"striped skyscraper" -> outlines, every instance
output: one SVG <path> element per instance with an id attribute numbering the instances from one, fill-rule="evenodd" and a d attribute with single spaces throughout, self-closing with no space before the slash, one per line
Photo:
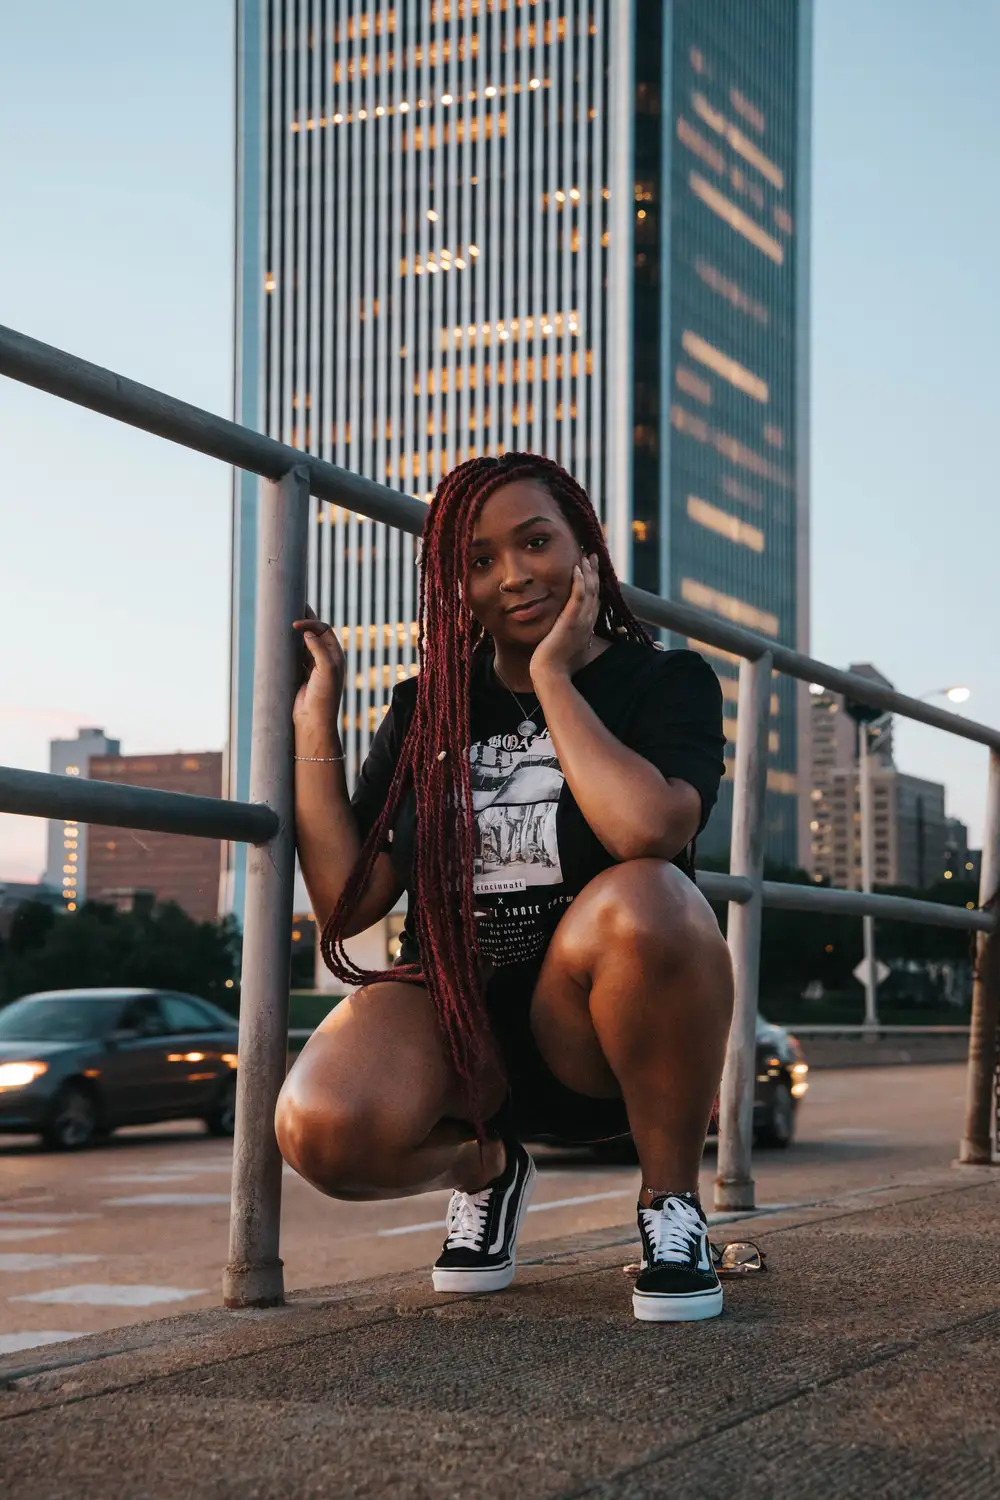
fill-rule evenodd
<path id="1" fill-rule="evenodd" d="M 799 646 L 807 645 L 807 266 L 810 7 L 807 0 L 420 0 L 365 5 L 353 0 L 239 0 L 236 416 L 241 422 L 428 500 L 442 474 L 466 456 L 515 448 L 544 452 L 566 465 L 590 489 L 622 576 Z M 317 501 L 310 577 L 314 606 L 340 629 L 350 656 L 344 719 L 349 778 L 355 773 L 395 682 L 415 668 L 415 549 L 411 539 Z M 247 794 L 257 480 L 244 475 L 234 497 L 231 792 Z M 794 684 L 777 687 L 772 731 L 770 837 L 772 854 L 795 862 L 797 734 Z M 715 655 L 732 714 L 736 664 Z M 240 910 L 243 877 L 235 864 L 225 902 Z"/>

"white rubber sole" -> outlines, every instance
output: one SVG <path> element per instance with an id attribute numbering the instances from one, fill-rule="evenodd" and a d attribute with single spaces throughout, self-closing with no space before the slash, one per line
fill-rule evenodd
<path id="1" fill-rule="evenodd" d="M 633 1309 L 636 1319 L 643 1321 L 664 1322 L 682 1322 L 703 1320 L 720 1315 L 723 1310 L 723 1293 L 720 1287 L 714 1290 L 678 1296 L 649 1294 L 633 1291 Z"/>
<path id="2" fill-rule="evenodd" d="M 432 1269 L 432 1283 L 434 1291 L 442 1293 L 482 1294 L 503 1290 L 513 1282 L 516 1271 L 516 1244 L 533 1192 L 537 1176 L 534 1162 L 529 1157 L 529 1167 L 519 1209 L 514 1235 L 514 1247 L 509 1261 L 502 1265 L 493 1265 L 488 1268 L 463 1270 L 453 1269 Z"/>

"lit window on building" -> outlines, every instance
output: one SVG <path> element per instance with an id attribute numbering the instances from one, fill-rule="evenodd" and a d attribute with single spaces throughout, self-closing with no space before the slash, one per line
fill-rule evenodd
<path id="1" fill-rule="evenodd" d="M 678 365 L 675 372 L 675 378 L 677 387 L 703 404 L 710 405 L 712 400 L 712 393 L 710 384 L 685 366 Z"/>
<path id="2" fill-rule="evenodd" d="M 739 233 L 778 265 L 783 265 L 785 253 L 781 244 L 764 230 L 758 223 L 747 215 L 696 172 L 690 172 L 689 184 L 693 193 L 735 231 Z"/>
<path id="3" fill-rule="evenodd" d="M 685 601 L 697 607 L 714 613 L 735 623 L 774 637 L 779 634 L 779 620 L 775 615 L 690 578 L 684 578 L 681 583 L 681 595 Z"/>
<path id="4" fill-rule="evenodd" d="M 732 476 L 725 475 L 721 481 L 721 488 L 728 497 L 760 509 L 764 503 L 763 498 L 758 492 L 743 484 Z"/>
<path id="5" fill-rule="evenodd" d="M 783 171 L 759 150 L 744 134 L 740 129 L 729 121 L 723 113 L 714 109 L 700 92 L 696 91 L 692 94 L 692 106 L 698 116 L 729 143 L 732 148 L 780 191 L 784 188 L 785 180 Z"/>
<path id="6" fill-rule="evenodd" d="M 765 542 L 763 532 L 758 528 L 695 496 L 687 496 L 687 514 L 695 523 L 755 552 L 763 554 Z"/>
<path id="7" fill-rule="evenodd" d="M 767 403 L 769 399 L 769 390 L 766 382 L 735 360 L 692 331 L 685 329 L 681 340 L 682 346 L 689 357 L 708 367 L 738 389 L 761 403 Z"/>
<path id="8" fill-rule="evenodd" d="M 730 88 L 730 99 L 734 108 L 759 134 L 763 134 L 765 130 L 765 119 L 763 113 L 754 105 L 736 88 Z"/>
<path id="9" fill-rule="evenodd" d="M 677 136 L 682 144 L 720 175 L 724 174 L 726 165 L 724 155 L 693 127 L 682 115 L 677 118 Z"/>
<path id="10" fill-rule="evenodd" d="M 675 403 L 670 408 L 670 424 L 677 430 L 704 444 L 710 444 L 733 464 L 744 467 L 758 475 L 788 489 L 794 488 L 790 474 L 770 462 L 760 454 L 722 430 L 714 427 L 705 420 Z"/>
<path id="11" fill-rule="evenodd" d="M 728 663 L 738 668 L 743 660 L 740 656 L 725 649 L 693 638 L 688 638 L 687 645 L 690 649 Z"/>

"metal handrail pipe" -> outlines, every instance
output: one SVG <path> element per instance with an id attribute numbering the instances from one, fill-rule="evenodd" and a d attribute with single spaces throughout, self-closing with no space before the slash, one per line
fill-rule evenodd
<path id="1" fill-rule="evenodd" d="M 881 919 L 918 923 L 959 930 L 989 932 L 994 929 L 996 920 L 994 913 L 875 892 L 867 893 L 800 884 L 764 881 L 762 885 L 764 907 L 776 909 L 822 912 L 851 916 L 871 915 Z"/>
<path id="2" fill-rule="evenodd" d="M 277 482 L 294 467 L 306 465 L 311 494 L 419 536 L 428 510 L 426 504 L 210 412 L 0 325 L 0 373 L 142 430 Z"/>
<path id="3" fill-rule="evenodd" d="M 208 838 L 260 845 L 267 843 L 278 830 L 278 818 L 267 805 L 241 802 L 7 767 L 0 767 L 0 812 Z"/>
<path id="4" fill-rule="evenodd" d="M 310 454 L 0 325 L 0 373 L 105 415 L 274 481 L 296 466 L 306 466 L 312 495 L 413 535 L 420 535 L 428 508 L 423 502 L 319 459 Z M 828 665 L 701 610 L 626 585 L 623 591 L 631 608 L 643 620 L 754 661 L 768 650 L 778 671 L 966 739 L 1000 750 L 1000 731 Z"/>
<path id="5" fill-rule="evenodd" d="M 919 923 L 967 931 L 992 931 L 996 922 L 993 913 L 875 892 L 870 894 L 813 885 L 768 881 L 762 881 L 763 904 L 765 908 L 835 913 L 852 916 L 869 914 L 883 919 Z M 743 877 L 698 870 L 697 886 L 709 901 L 729 901 L 745 905 L 753 893 L 750 881 Z"/>
<path id="6" fill-rule="evenodd" d="M 883 1035 L 895 1037 L 952 1036 L 969 1037 L 970 1025 L 918 1025 L 884 1024 L 879 1022 L 874 1028 L 860 1024 L 811 1023 L 807 1024 L 789 1023 L 787 1028 L 797 1037 L 829 1037 L 840 1036 L 866 1039 Z"/>
<path id="7" fill-rule="evenodd" d="M 741 876 L 734 876 L 718 872 L 698 870 L 696 877 L 697 887 L 709 901 L 724 901 L 745 904 L 750 901 L 754 890 L 749 879 Z"/>
<path id="8" fill-rule="evenodd" d="M 775 670 L 802 681 L 818 684 L 845 697 L 894 713 L 993 748 L 1000 748 L 1000 730 L 939 708 L 853 673 L 838 669 L 741 627 L 725 623 L 691 606 L 664 600 L 657 595 L 624 584 L 622 591 L 627 603 L 642 620 L 684 635 L 694 642 L 702 641 L 745 658 L 756 659 L 766 652 L 771 653 Z"/>
<path id="9" fill-rule="evenodd" d="M 895 1038 L 946 1037 L 969 1037 L 970 1025 L 915 1025 L 879 1024 L 873 1029 L 862 1024 L 800 1024 L 796 1022 L 776 1023 L 799 1039 L 843 1037 L 847 1039 L 878 1038 L 883 1036 Z M 306 1041 L 314 1034 L 316 1027 L 290 1027 L 287 1033 L 289 1041 Z M 330 995 L 331 1010 L 336 1002 L 336 996 Z"/>

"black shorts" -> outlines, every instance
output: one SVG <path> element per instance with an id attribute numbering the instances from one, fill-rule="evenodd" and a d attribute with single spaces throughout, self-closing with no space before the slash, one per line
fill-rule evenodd
<path id="1" fill-rule="evenodd" d="M 503 1057 L 508 1081 L 507 1100 L 489 1125 L 500 1133 L 511 1133 L 519 1139 L 575 1144 L 611 1139 L 630 1133 L 623 1099 L 593 1098 L 567 1087 L 552 1073 L 536 1044 L 530 1027 L 530 1006 L 541 962 L 516 964 L 496 971 L 487 983 L 485 996 L 488 1015 Z"/>

